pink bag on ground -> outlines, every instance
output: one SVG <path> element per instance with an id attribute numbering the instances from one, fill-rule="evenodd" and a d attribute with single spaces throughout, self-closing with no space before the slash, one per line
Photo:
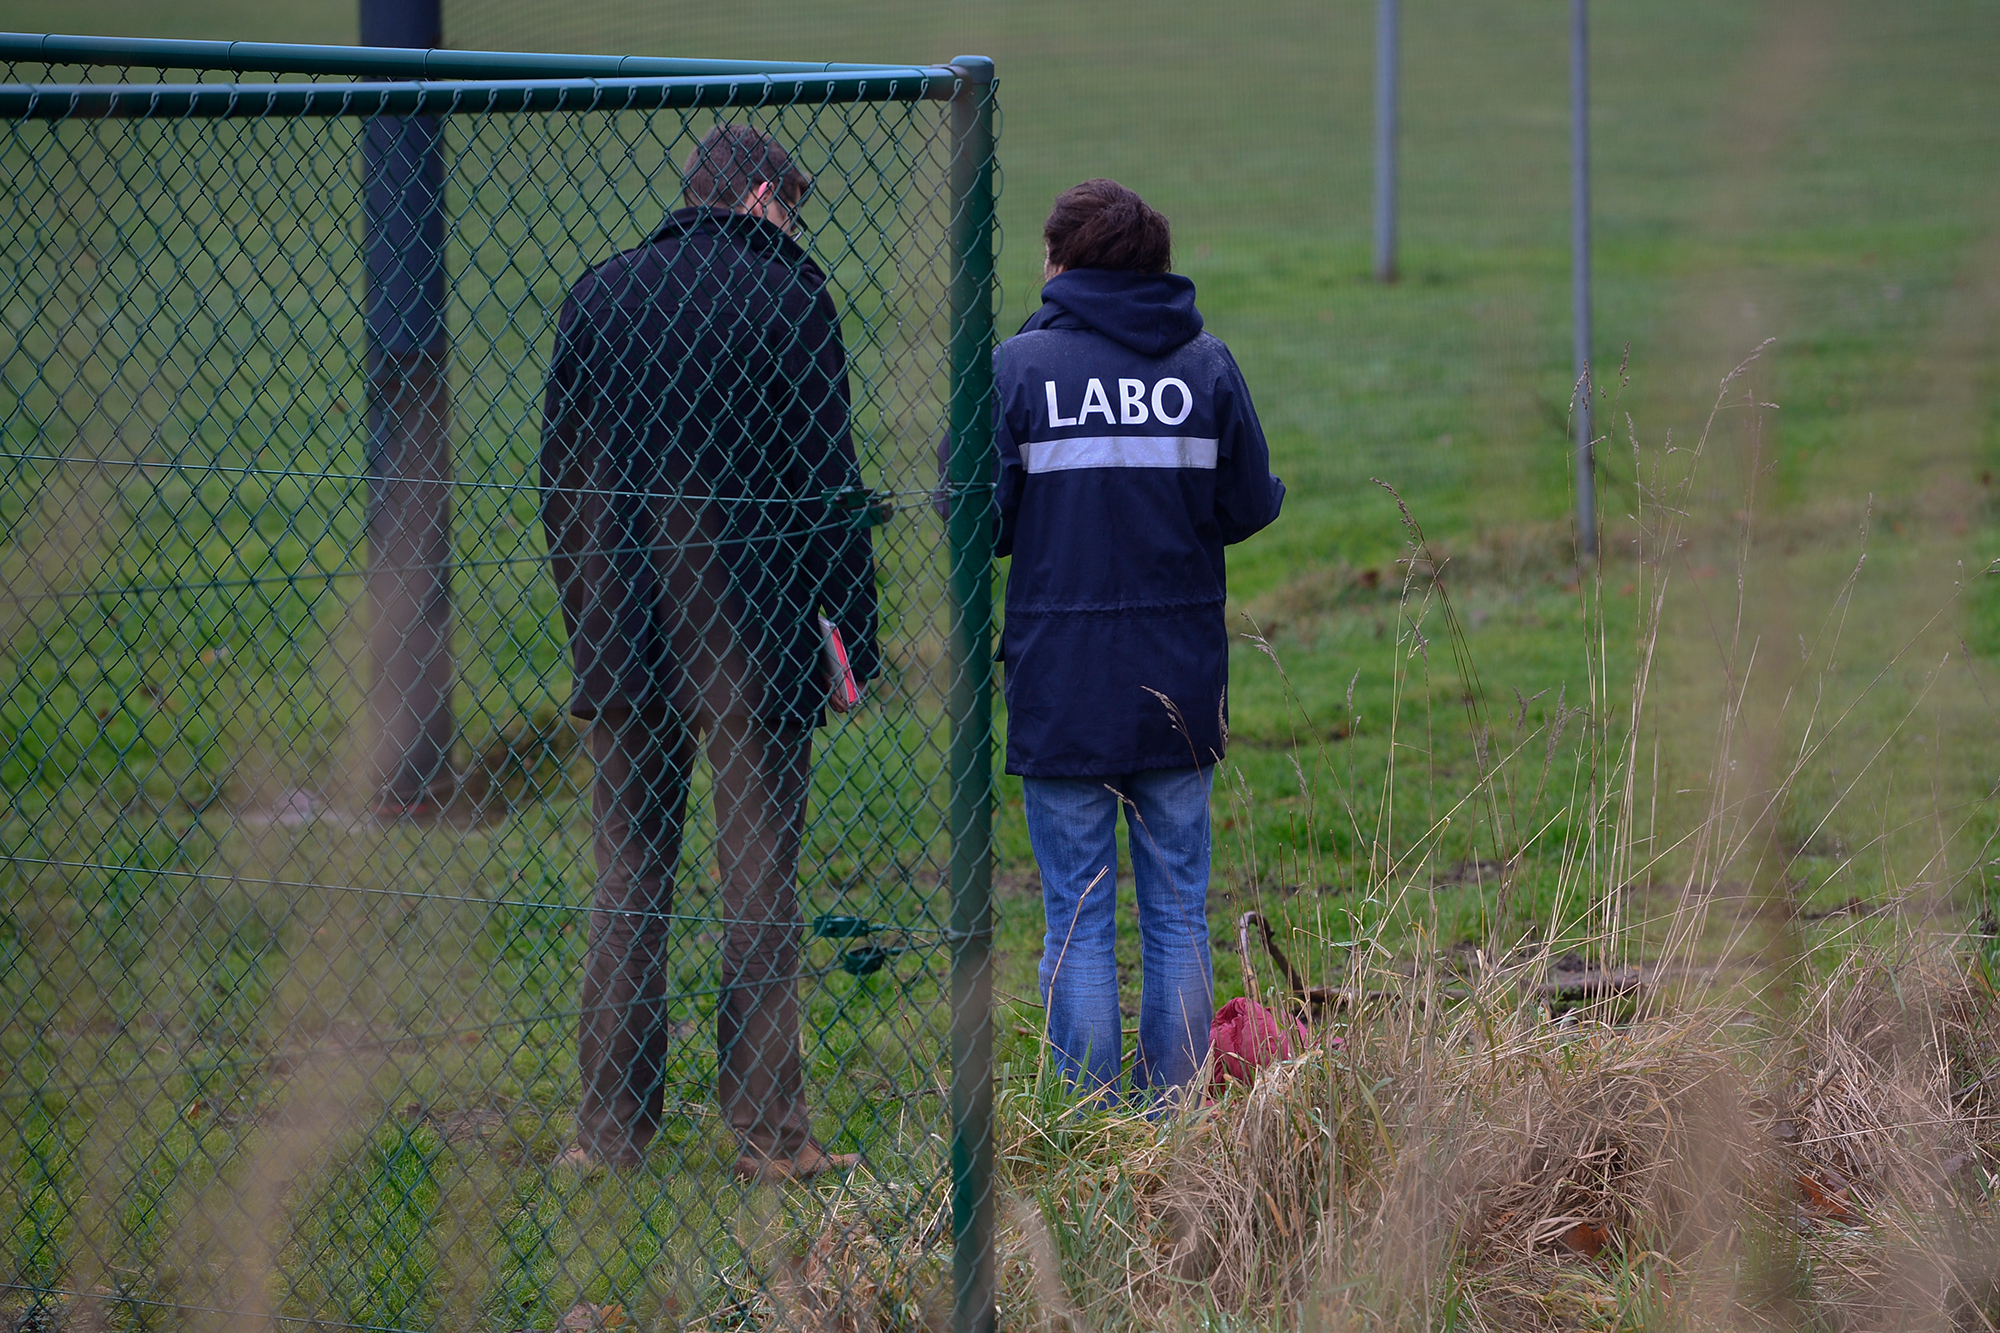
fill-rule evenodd
<path id="1" fill-rule="evenodd" d="M 1229 1000 L 1215 1016 L 1211 1025 L 1212 1069 L 1210 1092 L 1220 1093 L 1232 1079 L 1253 1084 L 1257 1069 L 1275 1060 L 1288 1058 L 1304 1049 L 1309 1037 L 1304 1022 L 1281 1017 L 1254 999 L 1239 997 Z"/>

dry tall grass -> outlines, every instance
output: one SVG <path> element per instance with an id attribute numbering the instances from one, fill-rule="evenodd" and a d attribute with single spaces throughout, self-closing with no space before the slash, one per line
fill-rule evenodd
<path id="1" fill-rule="evenodd" d="M 1806 940 L 1781 821 L 1795 808 L 1798 784 L 1855 707 L 1832 702 L 1825 672 L 1843 627 L 1851 580 L 1792 674 L 1772 683 L 1739 585 L 1736 620 L 1718 634 L 1726 668 L 1701 808 L 1685 830 L 1664 829 L 1650 766 L 1657 737 L 1649 699 L 1676 555 L 1686 548 L 1696 480 L 1718 420 L 1763 409 L 1744 388 L 1754 356 L 1724 380 L 1706 433 L 1692 448 L 1632 452 L 1643 490 L 1627 568 L 1583 578 L 1593 677 L 1580 711 L 1512 739 L 1487 716 L 1485 692 L 1450 603 L 1454 566 L 1412 520 L 1399 604 L 1399 669 L 1455 671 L 1479 780 L 1414 837 L 1385 828 L 1390 801 L 1362 802 L 1326 761 L 1298 769 L 1307 801 L 1342 801 L 1371 855 L 1363 907 L 1334 906 L 1352 928 L 1322 962 L 1346 1004 L 1319 1017 L 1313 1047 L 1216 1102 L 1161 1120 L 1076 1112 L 1034 1088 L 1005 1097 L 1003 1156 L 1016 1197 L 1003 1265 L 1008 1326 L 1045 1328 L 1988 1329 L 2000 1322 L 2000 1252 L 1993 1205 L 2000 1182 L 2000 1024 L 1989 937 L 1950 913 L 1949 820 L 1939 812 L 1938 851 L 1880 918 L 1858 910 Z M 1501 905 L 1538 857 L 1558 884 L 1548 920 L 1512 937 L 1504 909 L 1470 961 L 1406 936 L 1392 949 L 1383 922 L 1420 919 L 1445 827 L 1476 821 L 1497 855 L 1487 889 Z M 1607 667 L 1607 626 L 1595 583 L 1611 576 L 1637 584 L 1641 609 L 1629 696 Z M 1563 773 L 1555 733 L 1583 728 L 1572 770 Z M 1557 846 L 1543 835 L 1562 803 L 1580 815 Z M 1346 576 L 1327 585 L 1335 600 L 1374 584 Z"/>
<path id="2" fill-rule="evenodd" d="M 1858 950 L 1784 1021 L 1717 1006 L 1678 1007 L 1622 1024 L 1583 1014 L 1553 1023 L 1502 976 L 1437 1009 L 1381 1002 L 1348 1015 L 1343 1045 L 1325 1043 L 1266 1072 L 1253 1087 L 1165 1127 L 1139 1117 L 1103 1121 L 1087 1134 L 1018 1115 L 1009 1121 L 1012 1179 L 1056 1238 L 1063 1283 L 1052 1300 L 1046 1241 L 1018 1223 L 1010 1239 L 1011 1299 L 1037 1327 L 1114 1328 L 1247 1323 L 1320 1328 L 1987 1328 L 1997 1313 L 1990 1210 L 2000 1139 L 1990 1108 L 2000 1023 L 1984 967 L 1943 942 L 1897 954 Z M 1415 980 L 1441 1001 L 1436 974 Z"/>

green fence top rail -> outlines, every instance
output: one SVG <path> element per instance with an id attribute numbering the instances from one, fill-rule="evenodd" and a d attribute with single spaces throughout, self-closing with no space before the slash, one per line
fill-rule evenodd
<path id="1" fill-rule="evenodd" d="M 964 75 L 950 66 L 869 68 L 831 73 L 743 74 L 611 79 L 225 84 L 0 84 L 0 120 L 341 117 L 643 110 L 690 107 L 769 107 L 839 103 L 950 100 Z"/>
<path id="2" fill-rule="evenodd" d="M 340 76 L 470 80 L 543 80 L 582 77 L 616 78 L 862 72 L 880 68 L 864 64 L 753 61 L 686 58 L 440 50 L 14 33 L 0 33 L 0 60 L 68 64 Z"/>

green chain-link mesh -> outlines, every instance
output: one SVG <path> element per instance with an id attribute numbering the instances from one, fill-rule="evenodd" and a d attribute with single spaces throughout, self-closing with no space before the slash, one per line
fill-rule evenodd
<path id="1" fill-rule="evenodd" d="M 938 452 L 953 400 L 952 338 L 990 343 L 990 257 L 968 289 L 955 254 L 954 93 L 983 107 L 993 86 L 907 70 L 893 93 L 777 92 L 736 74 L 701 93 L 707 108 L 506 112 L 493 89 L 463 83 L 440 127 L 446 297 L 442 382 L 370 378 L 363 115 L 131 114 L 155 80 L 212 84 L 241 74 L 156 67 L 11 65 L 12 83 L 125 84 L 119 115 L 30 113 L 10 87 L 0 340 L 0 779 L 6 798 L 0 964 L 0 1323 L 48 1328 L 89 1315 L 116 1327 L 235 1324 L 247 1316 L 365 1328 L 919 1327 L 954 1305 L 948 970 L 985 910 L 953 921 L 948 866 L 985 861 L 985 608 L 978 597 L 953 636 L 953 560 L 985 580 L 983 466 L 961 444 L 958 541 L 948 540 Z M 716 123 L 761 128 L 815 179 L 798 227 L 839 315 L 860 487 L 787 484 L 791 440 L 737 442 L 773 455 L 777 489 L 727 491 L 742 475 L 635 482 L 642 501 L 697 513 L 693 533 L 650 566 L 728 584 L 820 531 L 872 544 L 884 668 L 861 709 L 813 733 L 795 904 L 779 920 L 756 898 L 753 943 L 797 940 L 796 966 L 764 983 L 798 988 L 798 1051 L 813 1137 L 862 1165 L 793 1187 L 735 1179 L 740 1143 L 717 1100 L 717 1008 L 732 989 L 723 949 L 735 926 L 709 764 L 669 764 L 690 798 L 671 900 L 634 910 L 662 927 L 664 997 L 645 1015 L 665 1090 L 658 1132 L 634 1169 L 555 1166 L 577 1139 L 579 987 L 594 928 L 591 724 L 568 716 L 572 669 L 540 515 L 543 397 L 565 295 L 592 267 L 645 243 L 681 203 L 683 162 Z M 441 753 L 401 791 L 383 764 L 383 682 L 441 682 L 450 717 L 422 716 Z M 393 494 L 427 481 L 383 442 L 385 415 L 435 435 L 439 503 Z M 384 508 L 407 503 L 444 526 L 434 548 L 385 536 Z M 681 441 L 727 437 L 726 421 L 675 421 Z M 949 768 L 953 720 L 962 742 L 957 830 Z M 663 411 L 640 395 L 601 421 Z M 741 369 L 728 350 L 706 367 L 723 381 Z M 426 616 L 447 629 L 442 647 L 423 647 Z"/>

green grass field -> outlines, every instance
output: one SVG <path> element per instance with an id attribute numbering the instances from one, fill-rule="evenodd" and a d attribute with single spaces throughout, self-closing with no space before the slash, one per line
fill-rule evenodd
<path id="1" fill-rule="evenodd" d="M 1556 592 L 1566 563 L 1567 241 L 1566 45 L 1561 13 L 1509 7 L 1463 13 L 1414 5 L 1406 23 L 1403 282 L 1385 290 L 1367 281 L 1370 15 L 1364 7 L 1275 6 L 1247 26 L 1227 11 L 1167 10 L 1139 24 L 1117 7 L 976 16 L 896 3 L 793 8 L 766 0 L 729 11 L 634 19 L 611 6 L 529 21 L 503 4 L 449 9 L 448 40 L 472 46 L 539 34 L 560 48 L 915 61 L 975 49 L 995 55 L 1004 76 L 1003 331 L 1032 308 L 1041 211 L 1057 188 L 1094 172 L 1126 179 L 1176 220 L 1179 266 L 1199 283 L 1206 317 L 1246 367 L 1291 496 L 1284 521 L 1234 554 L 1231 587 L 1240 608 L 1282 627 L 1275 643 L 1308 711 L 1330 728 L 1356 671 L 1360 754 L 1382 721 L 1392 672 L 1365 644 L 1381 617 L 1340 589 L 1350 575 L 1392 575 L 1405 535 L 1375 476 L 1397 487 L 1439 547 L 1461 557 L 1476 651 L 1496 699 L 1582 684 L 1581 616 Z M 1992 228 L 1990 94 L 1977 70 L 1989 16 L 1976 7 L 1925 6 L 1894 17 L 1853 8 L 1693 5 L 1600 14 L 1594 58 L 1599 356 L 1631 367 L 1603 463 L 1611 549 L 1635 495 L 1625 415 L 1647 448 L 1693 437 L 1721 375 L 1766 337 L 1778 339 L 1754 383 L 1768 402 L 1751 594 L 1782 585 L 1786 622 L 1817 623 L 1859 534 L 1828 517 L 1876 501 L 1871 560 L 1898 568 L 1890 603 L 1927 613 L 1952 597 L 1957 561 L 1976 570 L 1994 408 L 1985 239 Z M 11 5 L 13 26 L 277 40 L 351 40 L 347 16 L 300 7 Z M 1235 691 L 1239 761 L 1259 791 L 1284 788 L 1289 762 L 1264 748 L 1292 731 L 1262 656 L 1242 653 Z M 1701 581 L 1731 549 L 1746 469 L 1733 452 L 1710 467 L 1698 518 L 1716 543 L 1682 588 L 1719 609 L 1729 580 Z M 1989 600 L 1975 594 L 1953 615 L 1981 654 L 1991 645 Z M 1902 646 L 1887 622 L 1865 616 L 1870 645 L 1845 654 L 1856 670 Z M 1675 636 L 1675 673 L 1712 675 L 1716 657 Z M 1679 763 L 1701 765 L 1706 737 L 1696 733 Z M 1004 844 L 1010 864 L 1026 856 L 1017 829 Z"/>
<path id="2" fill-rule="evenodd" d="M 1232 921 L 1251 905 L 1282 919 L 1322 980 L 1357 935 L 1386 937 L 1399 957 L 1592 927 L 1585 901 L 1566 906 L 1627 718 L 1634 664 L 1649 659 L 1634 882 L 1621 882 L 1637 919 L 1664 918 L 1690 876 L 1813 912 L 1850 901 L 1897 905 L 1920 930 L 1951 929 L 1987 907 L 2000 624 L 1993 472 L 2000 467 L 2000 89 L 1989 73 L 2000 13 L 1980 4 L 1702 3 L 1598 7 L 1593 64 L 1599 361 L 1626 367 L 1601 410 L 1603 578 L 1576 579 L 1569 534 L 1566 6 L 1406 4 L 1403 281 L 1385 289 L 1368 280 L 1371 4 L 957 6 L 764 0 L 632 17 L 584 5 L 527 20 L 503 3 L 445 3 L 454 46 L 504 45 L 532 30 L 562 49 L 780 58 L 921 60 L 990 53 L 1002 76 L 1003 332 L 1033 308 L 1042 213 L 1054 192 L 1088 175 L 1115 175 L 1167 212 L 1208 322 L 1243 364 L 1290 495 L 1283 520 L 1232 555 L 1232 610 L 1272 648 L 1239 642 L 1211 904 L 1221 998 L 1240 992 Z M 508 1034 L 428 1073 L 444 1105 L 474 1088 L 507 1105 L 503 1150 L 473 1159 L 471 1130 L 424 1117 L 376 1131 L 314 1214 L 351 1229 L 297 1237 L 295 1255 L 396 1247 L 420 1256 L 299 1297 L 381 1326 L 421 1324 L 448 1308 L 475 1327 L 546 1326 L 576 1294 L 693 1316 L 721 1281 L 609 1243 L 662 1226 L 644 1189 L 606 1192 L 601 1211 L 505 1167 L 544 1158 L 565 1131 L 567 979 L 580 944 L 534 911 L 394 920 L 315 907 L 352 949 L 275 952 L 257 892 L 229 886 L 227 938 L 188 937 L 185 967 L 7 1034 L 12 1058 L 97 1060 L 49 1042 L 163 1001 L 200 1008 L 198 1055 L 223 1072 L 270 1004 L 301 1012 L 313 987 L 338 987 L 406 1020 L 440 998 Z M 154 1228 L 200 1207 L 200 1162 L 237 1132 L 184 1111 L 257 1096 L 190 1085 L 161 1105 L 125 1107 L 147 1148 L 117 1168 L 90 1158 L 71 1124 L 30 1199 L 16 1164 L 14 1282 L 50 1280 L 87 1223 L 163 1268 L 179 1250 Z M 297 4 L 11 0 L 10 29 L 350 42 L 352 9 Z M 1043 923 L 1014 783 L 1004 782 L 1000 819 L 1002 1057 L 1017 1075 L 1035 1061 L 1034 964 Z M 930 1010 L 835 976 L 878 1021 L 853 1026 L 831 997 L 819 1010 L 827 1069 L 872 1069 L 895 1098 L 918 1096 Z M 1633 557 L 1642 478 L 1681 476 L 1725 374 L 1767 339 L 1776 339 L 1741 381 L 1764 406 L 1720 413 L 1673 550 L 1646 567 Z M 575 821 L 530 811 L 438 874 L 549 876 L 548 901 L 581 902 Z M 507 669 L 469 665 L 470 745 L 546 733 L 547 692 L 510 693 Z M 153 713 L 80 770 L 143 790 L 148 724 L 187 748 L 180 787 L 229 758 Z M 1478 677 L 1468 691 L 1425 578 L 1403 596 L 1410 549 L 1394 500 L 1373 478 L 1394 486 L 1428 535 Z M 494 576 L 502 641 L 547 684 L 546 598 Z M 17 859 L 9 868 L 8 986 L 27 988 L 28 916 L 74 911 Z M 223 572 L 260 541 L 257 515 L 337 503 L 292 492 L 228 510 L 203 558 Z M 911 1145 L 912 1172 L 866 1202 L 890 1245 L 923 1231 L 926 1151 Z M 934 811 L 892 810 L 863 864 L 935 859 Z M 110 952 L 145 895 L 117 880 L 67 929 Z M 1505 811 L 1475 799 L 1483 763 L 1461 701 L 1470 692 L 1510 762 Z M 847 742 L 868 763 L 937 761 L 919 720 Z M 314 878 L 360 852 L 313 846 L 241 848 L 251 878 L 303 864 Z M 280 596 L 240 658 L 279 665 L 294 644 Z M 524 420 L 536 386 L 480 380 L 477 413 Z M 133 837 L 103 859 L 146 869 L 209 853 Z M 1672 577 L 1654 656 L 1643 654 L 1641 599 L 1663 567 Z M 425 940 L 490 971 L 424 980 Z M 879 916 L 922 910 L 922 878 L 880 889 Z M 740 1214 L 714 1209 L 714 1238 L 753 1268 Z M 1761 938 L 1733 917 L 1710 925 L 1709 959 Z M 178 1181 L 112 1200 L 87 1198 L 89 1179 Z M 504 1244 L 437 1225 L 483 1212 L 504 1220 Z M 629 230 L 598 218 L 563 242 L 576 256 Z M 1523 852 L 1504 905 L 1487 868 Z M 338 751 L 341 738 L 291 736 L 285 754 Z M 270 728 L 317 723 L 249 697 Z M 678 1095 L 700 1104 L 697 1038 Z M 872 817 L 843 806 L 828 848 Z M 885 1114 L 861 1092 L 828 1116 Z M 375 1067 L 325 1077 L 403 1084 Z M 897 1101 L 930 1126 L 937 1099 Z M 151 979 L 147 959 L 111 971 Z"/>

